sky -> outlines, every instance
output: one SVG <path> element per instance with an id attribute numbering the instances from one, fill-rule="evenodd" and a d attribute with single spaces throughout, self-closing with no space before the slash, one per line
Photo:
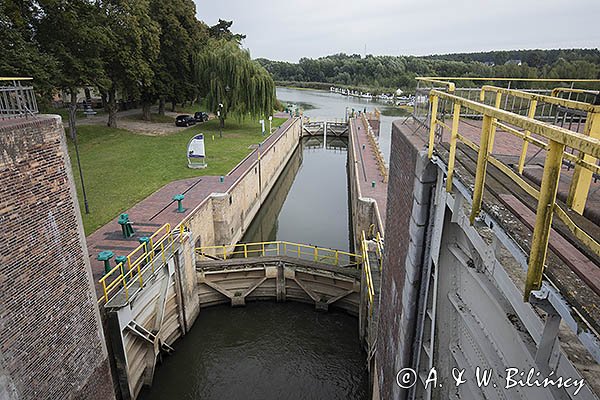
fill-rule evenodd
<path id="1" fill-rule="evenodd" d="M 242 46 L 249 49 L 253 58 L 263 58 L 296 62 L 303 57 L 315 58 L 337 53 L 360 54 L 365 54 L 384 55 L 421 55 L 517 49 L 584 48 L 598 48 L 600 44 L 600 0 L 344 0 L 304 0 L 300 2 L 277 0 L 232 0 L 204 1 L 196 0 L 197 17 L 212 26 L 219 18 L 234 21 L 232 32 L 247 34 Z"/>

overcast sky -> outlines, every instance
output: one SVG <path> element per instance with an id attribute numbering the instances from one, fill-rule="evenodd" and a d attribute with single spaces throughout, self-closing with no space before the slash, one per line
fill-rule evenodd
<path id="1" fill-rule="evenodd" d="M 267 0 L 234 0 L 204 1 L 196 0 L 198 18 L 213 26 L 219 19 L 234 20 L 233 31 L 248 35 L 243 45 L 250 50 L 253 58 L 262 57 L 296 62 L 301 57 L 315 58 L 341 52 L 365 54 L 365 44 L 367 54 L 420 55 L 497 50 L 543 48 L 596 48 L 600 46 L 600 0 L 344 0 L 305 0 L 301 1 Z"/>

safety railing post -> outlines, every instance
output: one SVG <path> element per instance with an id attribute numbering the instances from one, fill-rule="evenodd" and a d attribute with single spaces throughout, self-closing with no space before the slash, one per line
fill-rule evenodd
<path id="1" fill-rule="evenodd" d="M 248 244 L 245 244 L 243 245 L 244 249 L 244 258 L 248 258 L 247 245 Z"/>
<path id="2" fill-rule="evenodd" d="M 451 132 L 450 143 L 450 152 L 449 156 L 446 189 L 447 193 L 452 191 L 452 185 L 453 173 L 455 162 L 458 131 L 459 120 L 460 116 L 461 105 L 457 102 L 455 102 L 453 108 L 453 119 Z"/>
<path id="3" fill-rule="evenodd" d="M 567 199 L 567 205 L 574 211 L 582 215 L 584 211 L 593 175 L 592 171 L 579 165 L 576 164 Z M 584 130 L 585 135 L 596 139 L 600 139 L 600 113 L 595 113 L 589 112 L 587 118 Z M 592 156 L 585 154 L 579 156 L 580 159 L 591 164 L 596 164 L 596 159 Z"/>
<path id="4" fill-rule="evenodd" d="M 533 233 L 525 287 L 524 300 L 528 301 L 531 290 L 538 290 L 541 286 L 544 269 L 553 214 L 560 175 L 560 173 L 565 145 L 550 139 L 544 167 L 536 214 L 536 219 Z"/>
<path id="5" fill-rule="evenodd" d="M 428 154 L 428 158 L 431 159 L 433 155 L 434 144 L 435 136 L 435 132 L 437 121 L 437 113 L 439 98 L 435 95 L 431 95 L 430 98 L 431 109 L 430 130 L 429 135 Z"/>
<path id="6" fill-rule="evenodd" d="M 221 246 L 223 247 L 223 259 L 226 260 L 227 258 L 227 254 L 226 247 L 225 245 Z"/>
<path id="7" fill-rule="evenodd" d="M 317 262 L 318 260 L 318 251 L 317 246 L 314 246 L 314 261 Z"/>
<path id="8" fill-rule="evenodd" d="M 483 119 L 481 136 L 476 169 L 472 209 L 470 219 L 471 224 L 473 224 L 475 219 L 478 215 L 481 208 L 483 192 L 484 192 L 485 180 L 487 164 L 489 153 L 489 140 L 492 122 L 492 118 L 488 115 L 484 115 Z"/>
<path id="9" fill-rule="evenodd" d="M 525 139 L 530 136 L 531 132 L 527 130 L 523 133 L 525 138 L 523 142 L 521 153 L 518 166 L 518 171 L 521 175 L 523 172 L 526 159 L 528 147 L 529 142 Z M 537 105 L 537 100 L 534 99 L 530 100 L 530 104 L 527 117 L 533 119 L 535 116 Z"/>

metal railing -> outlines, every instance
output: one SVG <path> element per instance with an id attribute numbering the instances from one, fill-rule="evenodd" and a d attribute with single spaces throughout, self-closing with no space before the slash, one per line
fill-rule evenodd
<path id="1" fill-rule="evenodd" d="M 363 263 L 363 268 L 364 280 L 366 285 L 368 305 L 369 315 L 371 315 L 373 311 L 373 306 L 375 293 L 371 267 L 369 258 L 368 254 L 369 250 L 369 245 L 366 239 L 366 237 L 364 230 L 361 235 L 361 247 Z"/>
<path id="2" fill-rule="evenodd" d="M 572 179 L 568 207 L 582 214 L 593 173 L 599 173 L 600 169 L 596 163 L 600 155 L 600 105 L 590 104 L 562 98 L 490 86 L 485 86 L 481 91 L 482 99 L 486 93 L 494 93 L 495 101 L 493 106 L 439 90 L 431 90 L 429 95 L 431 106 L 429 129 L 428 156 L 432 158 L 435 146 L 436 127 L 443 125 L 450 130 L 450 149 L 448 159 L 448 175 L 446 191 L 451 191 L 456 154 L 457 142 L 460 141 L 478 153 L 471 216 L 472 224 L 481 208 L 488 162 L 496 167 L 538 201 L 535 223 L 531 246 L 524 297 L 527 302 L 530 292 L 541 287 L 552 220 L 554 213 L 564 222 L 572 234 L 596 254 L 600 256 L 600 244 L 574 223 L 565 211 L 556 202 L 558 185 L 563 159 L 569 159 L 577 165 Z M 522 167 L 515 171 L 491 155 L 494 144 L 496 129 L 501 129 L 523 140 L 522 155 L 529 143 L 546 151 L 541 186 L 539 190 L 530 185 L 521 177 Z M 585 127 L 582 133 L 533 119 L 539 101 L 558 107 L 562 107 L 586 113 Z M 482 120 L 479 145 L 458 132 L 463 110 L 481 115 Z M 498 106 L 503 93 L 528 100 L 530 105 L 526 116 L 504 110 Z M 451 125 L 447 125 L 438 115 L 438 104 L 443 101 L 451 108 Z M 568 147 L 578 155 L 565 152 Z"/>
<path id="3" fill-rule="evenodd" d="M 33 78 L 0 77 L 0 119 L 16 118 L 23 117 L 30 115 L 34 115 L 38 113 L 38 108 L 33 86 L 23 84 L 30 81 Z"/>
<path id="4" fill-rule="evenodd" d="M 271 256 L 285 256 L 310 261 L 327 264 L 339 267 L 353 267 L 358 268 L 362 261 L 362 256 L 344 251 L 316 246 L 283 241 L 265 241 L 267 242 L 243 243 L 231 245 L 207 246 L 200 247 L 195 249 L 197 255 L 206 258 L 225 260 L 235 258 L 268 257 Z"/>
<path id="5" fill-rule="evenodd" d="M 528 115 L 531 105 L 527 98 L 513 95 L 518 92 L 560 97 L 581 102 L 591 103 L 595 102 L 596 90 L 575 89 L 574 84 L 589 84 L 600 83 L 600 80 L 592 79 L 538 79 L 516 78 L 469 78 L 447 77 L 418 77 L 414 105 L 413 118 L 426 126 L 430 116 L 429 91 L 434 90 L 444 91 L 469 100 L 478 101 L 524 116 Z M 573 129 L 573 125 L 584 122 L 579 113 L 571 113 L 569 109 L 539 101 L 534 114 L 535 119 L 546 121 L 561 126 L 569 125 L 569 129 Z M 497 98 L 497 93 L 488 92 L 481 98 L 481 85 L 500 87 L 507 89 L 518 89 L 511 93 L 505 93 L 502 99 Z M 438 105 L 439 115 L 443 117 L 452 113 L 451 105 L 442 100 Z M 481 119 L 483 115 L 473 110 L 463 108 L 460 115 L 465 118 Z M 569 88 L 552 88 L 551 85 L 559 85 L 561 84 L 570 84 Z M 465 87 L 458 87 L 456 83 L 462 83 Z M 437 135 L 442 136 L 440 130 Z"/>
<path id="6" fill-rule="evenodd" d="M 366 118 L 364 113 L 361 114 L 361 119 L 366 130 L 367 137 L 376 159 L 377 164 L 381 175 L 383 178 L 383 182 L 387 183 L 389 178 L 388 179 L 389 172 L 382 153 L 378 143 L 368 119 Z"/>
<path id="7" fill-rule="evenodd" d="M 157 230 L 153 235 L 149 237 L 149 241 L 141 244 L 128 254 L 124 262 L 117 263 L 115 267 L 109 271 L 99 280 L 102 290 L 102 295 L 97 303 L 107 302 L 119 291 L 123 290 L 125 300 L 128 301 L 134 292 L 142 288 L 148 277 L 155 273 L 157 265 L 164 265 L 174 252 L 177 239 L 182 240 L 186 229 L 182 223 L 174 231 L 168 223 Z"/>

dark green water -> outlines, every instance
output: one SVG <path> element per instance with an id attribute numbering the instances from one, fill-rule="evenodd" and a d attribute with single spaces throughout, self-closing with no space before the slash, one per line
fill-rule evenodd
<path id="1" fill-rule="evenodd" d="M 285 399 L 362 400 L 368 397 L 368 378 L 366 368 L 366 357 L 358 340 L 358 320 L 348 314 L 334 310 L 324 313 L 316 312 L 313 306 L 295 303 L 255 302 L 241 308 L 222 306 L 202 310 L 191 332 L 175 344 L 175 354 L 166 358 L 156 372 L 153 387 L 142 392 L 142 400 L 173 399 L 248 399 L 267 400 Z M 281 240 L 312 244 L 347 250 L 349 246 L 348 194 L 346 169 L 347 144 L 345 140 L 330 140 L 325 148 L 321 139 L 305 139 L 290 161 L 241 241 L 246 242 Z"/>

